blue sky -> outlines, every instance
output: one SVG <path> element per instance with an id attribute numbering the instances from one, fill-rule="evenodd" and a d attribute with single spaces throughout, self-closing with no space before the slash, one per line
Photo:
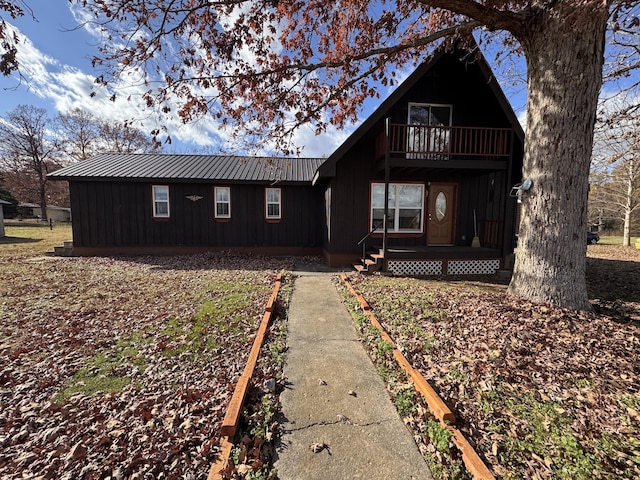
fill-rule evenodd
<path id="1" fill-rule="evenodd" d="M 114 85 L 118 90 L 119 98 L 115 103 L 108 100 L 108 92 L 100 91 L 93 99 L 89 95 L 95 86 L 93 81 L 98 72 L 92 68 L 91 59 L 98 51 L 99 39 L 91 28 L 75 28 L 79 23 L 81 12 L 77 6 L 72 6 L 65 0 L 30 1 L 36 20 L 27 15 L 11 23 L 28 39 L 22 41 L 20 52 L 21 69 L 27 80 L 20 82 L 17 77 L 0 77 L 0 117 L 20 104 L 29 104 L 48 109 L 52 118 L 59 112 L 65 113 L 75 108 L 81 108 L 109 120 L 125 121 L 135 117 L 146 132 L 157 126 L 151 115 L 135 102 L 127 101 L 126 96 L 136 97 L 140 90 L 123 84 Z M 176 117 L 165 119 L 173 142 L 166 150 L 178 153 L 201 152 L 215 153 L 221 148 L 229 150 L 231 141 L 225 133 L 219 129 L 212 118 L 184 126 Z M 303 156 L 327 156 L 344 141 L 355 125 L 345 131 L 329 131 L 317 137 L 310 127 L 301 129 L 297 134 L 296 143 L 304 147 Z M 519 87 L 505 89 L 517 114 L 523 119 L 525 106 L 524 91 L 521 83 Z M 359 118 L 363 122 L 379 101 L 369 101 Z M 381 102 L 389 92 L 381 92 Z M 516 62 L 513 68 L 522 69 Z M 492 56 L 486 55 L 491 62 Z"/>

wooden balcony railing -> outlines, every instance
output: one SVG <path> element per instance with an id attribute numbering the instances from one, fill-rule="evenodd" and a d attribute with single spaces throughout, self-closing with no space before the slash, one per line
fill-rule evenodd
<path id="1" fill-rule="evenodd" d="M 390 143 L 389 150 L 391 155 L 395 157 L 399 155 L 404 156 L 409 159 L 440 159 L 474 157 L 482 157 L 486 159 L 498 159 L 510 156 L 510 147 L 512 130 L 508 128 L 495 128 L 473 127 L 414 125 L 400 124 L 391 124 L 389 137 Z M 376 159 L 384 158 L 386 142 L 384 131 L 380 131 L 376 139 Z"/>

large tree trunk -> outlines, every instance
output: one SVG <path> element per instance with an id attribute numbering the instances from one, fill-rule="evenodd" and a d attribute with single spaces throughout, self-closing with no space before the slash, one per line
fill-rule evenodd
<path id="1" fill-rule="evenodd" d="M 588 182 L 596 108 L 602 77 L 604 37 L 608 13 L 605 5 L 600 5 L 588 13 L 569 8 L 562 12 L 562 7 L 549 9 L 536 18 L 532 18 L 526 31 L 520 38 L 527 59 L 528 75 L 527 136 L 523 165 L 523 178 L 532 180 L 532 188 L 521 193 L 522 211 L 514 270 L 509 292 L 529 300 L 577 309 L 590 309 L 585 282 Z"/>

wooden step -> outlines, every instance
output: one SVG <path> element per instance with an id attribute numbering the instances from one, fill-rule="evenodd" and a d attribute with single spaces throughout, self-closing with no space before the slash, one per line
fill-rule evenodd
<path id="1" fill-rule="evenodd" d="M 55 245 L 54 250 L 55 255 L 60 256 L 72 256 L 73 254 L 73 248 L 69 248 L 62 246 L 56 246 Z"/>
<path id="2" fill-rule="evenodd" d="M 361 264 L 353 264 L 354 269 L 359 273 L 368 273 L 367 267 Z"/>

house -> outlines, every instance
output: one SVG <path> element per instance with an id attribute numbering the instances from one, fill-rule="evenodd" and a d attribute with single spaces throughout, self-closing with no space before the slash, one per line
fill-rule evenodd
<path id="1" fill-rule="evenodd" d="M 4 205 L 10 205 L 10 202 L 0 199 L 0 238 L 1 238 L 5 237 L 4 218 Z"/>
<path id="2" fill-rule="evenodd" d="M 321 254 L 323 219 L 322 192 L 312 186 L 311 179 L 324 159 L 269 158 L 205 155 L 150 154 L 103 154 L 51 173 L 51 179 L 69 180 L 71 204 L 74 254 L 86 255 L 160 253 L 185 253 L 206 250 L 223 250 L 234 249 L 272 255 Z"/>
<path id="3" fill-rule="evenodd" d="M 63 207 L 52 205 L 47 205 L 46 209 L 47 213 L 47 219 L 56 222 L 71 222 L 71 209 L 67 207 Z M 24 218 L 36 218 L 40 219 L 43 218 L 41 205 L 33 203 L 19 203 L 17 207 L 21 217 Z"/>
<path id="4" fill-rule="evenodd" d="M 443 53 L 418 67 L 342 145 L 319 167 L 313 184 L 324 189 L 330 223 L 322 248 L 330 265 L 344 265 L 363 246 L 365 255 L 371 245 L 377 247 L 371 259 L 362 258 L 368 268 L 382 269 L 400 274 L 444 274 L 493 273 L 500 268 L 510 268 L 515 240 L 516 199 L 510 196 L 511 187 L 521 181 L 524 132 L 484 58 L 459 50 L 452 53 Z M 385 210 L 385 186 L 389 183 L 386 233 L 383 224 Z"/>
<path id="5" fill-rule="evenodd" d="M 272 158 L 196 155 L 142 154 L 104 154 L 51 173 L 50 180 L 69 180 L 73 216 L 74 254 L 174 253 L 198 250 L 237 249 L 272 254 L 323 254 L 329 266 L 341 266 L 361 261 L 360 270 L 384 270 L 399 274 L 445 274 L 490 273 L 510 267 L 515 243 L 516 199 L 509 195 L 513 185 L 521 181 L 524 132 L 484 59 L 460 50 L 440 54 L 417 68 L 329 158 Z"/>

